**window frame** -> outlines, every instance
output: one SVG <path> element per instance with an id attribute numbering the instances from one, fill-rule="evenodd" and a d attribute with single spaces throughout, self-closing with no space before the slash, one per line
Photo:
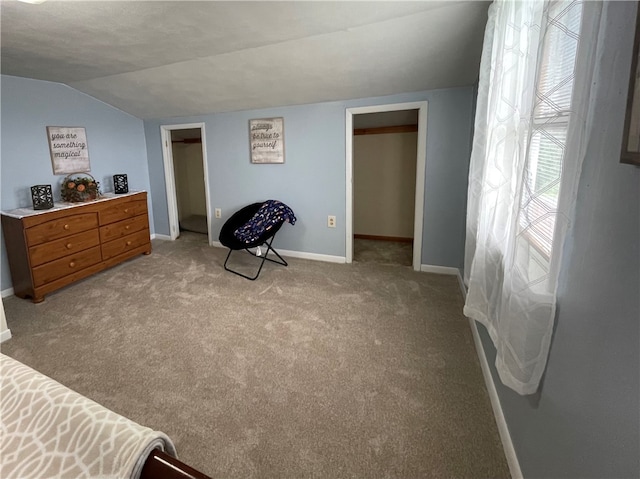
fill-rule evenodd
<path id="1" fill-rule="evenodd" d="M 558 228 L 558 216 L 561 211 L 567 211 L 564 207 L 568 200 L 563 194 L 563 187 L 568 180 L 565 170 L 569 140 L 572 133 L 572 118 L 575 113 L 575 98 L 577 75 L 573 80 L 569 109 L 556 114 L 543 114 L 536 116 L 536 111 L 540 103 L 537 94 L 546 66 L 549 62 L 549 57 L 544 55 L 547 44 L 547 35 L 546 28 L 549 22 L 543 21 L 541 27 L 540 36 L 541 40 L 535 67 L 535 90 L 532 100 L 532 107 L 528 127 L 526 133 L 527 141 L 526 146 L 524 175 L 530 174 L 530 161 L 532 138 L 537 131 L 553 127 L 561 127 L 566 131 L 566 135 L 561 163 L 561 173 L 559 181 L 556 208 L 557 212 L 554 221 L 549 253 L 546 252 L 546 247 L 531 233 L 531 228 L 523 227 L 521 220 L 521 214 L 526 209 L 522 207 L 524 191 L 524 183 L 519 195 L 518 212 L 516 223 L 517 235 L 523 237 L 531 248 L 546 261 L 547 290 L 551 291 L 555 290 L 560 264 L 560 255 L 556 252 L 559 242 L 560 228 Z M 584 27 L 585 15 L 585 3 L 580 0 L 573 0 L 568 5 L 580 5 L 580 22 L 578 28 L 581 36 Z M 573 62 L 575 72 L 581 56 L 582 43 L 579 39 Z M 553 5 L 565 2 L 560 1 L 550 1 L 545 5 L 543 14 L 547 18 Z M 531 263 L 532 259 L 529 259 L 529 267 L 532 267 Z"/>

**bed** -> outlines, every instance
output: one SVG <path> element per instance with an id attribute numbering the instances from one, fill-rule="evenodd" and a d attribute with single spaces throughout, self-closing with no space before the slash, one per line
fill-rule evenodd
<path id="1" fill-rule="evenodd" d="M 140 425 L 71 390 L 63 385 L 8 356 L 0 354 L 0 478 L 89 478 L 176 479 L 180 478 L 207 479 L 205 475 L 178 460 L 173 442 L 166 434 Z"/>

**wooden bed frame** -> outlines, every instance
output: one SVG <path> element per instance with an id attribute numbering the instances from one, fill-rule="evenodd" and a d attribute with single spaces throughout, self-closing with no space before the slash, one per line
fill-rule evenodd
<path id="1" fill-rule="evenodd" d="M 139 479 L 211 479 L 210 477 L 200 472 L 177 459 L 170 456 L 156 448 L 149 456 L 145 462 Z"/>

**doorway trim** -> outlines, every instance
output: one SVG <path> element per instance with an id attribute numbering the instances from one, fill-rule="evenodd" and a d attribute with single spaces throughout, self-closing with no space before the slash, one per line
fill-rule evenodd
<path id="1" fill-rule="evenodd" d="M 346 263 L 352 263 L 353 259 L 353 115 L 358 114 L 374 113 L 407 110 L 418 110 L 418 128 L 416 166 L 416 179 L 414 217 L 413 257 L 412 264 L 413 270 L 420 272 L 422 252 L 424 204 L 425 184 L 427 116 L 428 102 L 424 101 L 348 108 L 346 112 L 346 213 L 345 217 L 346 243 Z"/>
<path id="2" fill-rule="evenodd" d="M 212 244 L 211 240 L 212 236 L 211 229 L 212 221 L 210 207 L 210 194 L 206 147 L 205 122 L 197 123 L 166 125 L 160 125 L 161 135 L 167 203 L 169 225 L 170 239 L 175 240 L 179 235 L 179 223 L 173 159 L 173 154 L 171 138 L 171 131 L 189 129 L 200 129 L 204 178 L 208 243 Z"/>

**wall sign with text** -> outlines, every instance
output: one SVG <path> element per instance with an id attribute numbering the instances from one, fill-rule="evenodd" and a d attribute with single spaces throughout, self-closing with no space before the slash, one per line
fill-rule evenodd
<path id="1" fill-rule="evenodd" d="M 284 163 L 284 121 L 282 117 L 277 118 L 255 119 L 249 120 L 249 126 L 251 158 L 251 163 Z"/>
<path id="2" fill-rule="evenodd" d="M 48 126 L 46 129 L 54 174 L 68 174 L 78 172 L 87 172 L 91 170 L 90 165 L 85 127 L 58 127 Z"/>

